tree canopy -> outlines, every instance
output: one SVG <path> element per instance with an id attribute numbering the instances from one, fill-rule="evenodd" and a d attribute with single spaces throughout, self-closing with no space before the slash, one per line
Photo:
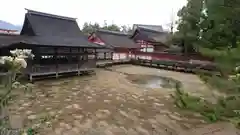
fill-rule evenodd
<path id="1" fill-rule="evenodd" d="M 187 5 L 182 8 L 178 13 L 179 19 L 178 27 L 178 31 L 174 34 L 175 40 L 180 40 L 185 49 L 185 53 L 189 51 L 189 49 L 194 48 L 194 50 L 198 49 L 202 47 L 212 49 L 217 49 L 236 48 L 239 40 L 240 30 L 240 0 L 188 0 Z"/>
<path id="2" fill-rule="evenodd" d="M 217 70 L 221 72 L 219 76 L 212 74 L 210 76 L 202 75 L 206 83 L 216 90 L 218 90 L 226 95 L 222 96 L 217 95 L 217 100 L 214 104 L 203 100 L 204 102 L 198 98 L 193 97 L 179 91 L 180 89 L 176 92 L 176 103 L 181 108 L 193 110 L 200 113 L 211 121 L 224 120 L 232 122 L 237 126 L 240 127 L 240 114 L 235 111 L 240 109 L 239 100 L 240 102 L 240 31 L 240 0 L 188 0 L 186 5 L 179 11 L 178 15 L 180 18 L 178 28 L 178 32 L 174 33 L 173 39 L 177 41 L 181 41 L 182 44 L 186 53 L 190 52 L 189 48 L 202 54 L 206 56 L 214 58 L 214 64 L 216 64 Z"/>
<path id="3" fill-rule="evenodd" d="M 238 55 L 240 52 L 240 1 L 238 0 L 188 0 L 187 5 L 182 8 L 178 13 L 179 18 L 177 31 L 173 35 L 173 41 L 177 42 L 182 46 L 185 53 L 194 52 L 199 52 L 204 55 L 215 58 L 215 62 L 226 72 L 230 72 L 233 67 L 240 64 L 240 56 Z"/>
<path id="4" fill-rule="evenodd" d="M 97 31 L 95 30 L 101 29 L 113 31 L 121 31 L 125 33 L 128 33 L 132 31 L 132 28 L 128 26 L 124 25 L 123 26 L 119 26 L 115 24 L 108 24 L 105 22 L 103 26 L 100 26 L 100 24 L 96 22 L 92 24 L 92 23 L 85 22 L 82 29 L 82 32 L 87 35 L 91 33 Z"/>
<path id="5" fill-rule="evenodd" d="M 175 40 L 177 40 L 181 45 L 184 49 L 185 53 L 192 52 L 194 48 L 194 45 L 198 42 L 199 38 L 200 28 L 201 30 L 199 23 L 200 25 L 201 15 L 202 17 L 202 12 L 203 0 L 188 0 L 188 1 L 187 5 L 182 8 L 178 13 L 179 19 L 177 30 L 179 30 L 175 33 L 174 34 Z"/>

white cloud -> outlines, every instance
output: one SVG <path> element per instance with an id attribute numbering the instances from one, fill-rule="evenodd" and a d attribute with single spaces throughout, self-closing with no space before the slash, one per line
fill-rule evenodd
<path id="1" fill-rule="evenodd" d="M 131 25 L 135 23 L 142 24 L 158 24 L 165 25 L 170 22 L 171 18 L 172 10 L 176 13 L 186 2 L 186 0 L 133 0 L 71 0 L 2 0 L 1 2 L 0 15 L 0 20 L 8 21 L 14 24 L 21 24 L 23 23 L 25 11 L 24 8 L 26 8 L 43 12 L 78 18 L 78 22 L 81 27 L 84 22 L 97 22 L 103 24 L 104 20 L 107 20 L 108 23 L 115 23 L 119 25 Z"/>

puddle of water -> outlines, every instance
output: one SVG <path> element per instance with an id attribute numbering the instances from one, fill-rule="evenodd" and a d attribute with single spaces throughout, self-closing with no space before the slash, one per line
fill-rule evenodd
<path id="1" fill-rule="evenodd" d="M 159 76 L 147 75 L 129 75 L 128 74 L 127 79 L 129 79 L 132 83 L 140 85 L 146 88 L 150 88 L 154 89 L 159 88 L 175 88 L 175 87 L 178 82 L 178 81 L 173 79 Z"/>
<path id="2" fill-rule="evenodd" d="M 160 80 L 150 80 L 146 82 L 145 87 L 152 88 L 162 88 L 163 82 L 163 81 L 159 79 Z"/>

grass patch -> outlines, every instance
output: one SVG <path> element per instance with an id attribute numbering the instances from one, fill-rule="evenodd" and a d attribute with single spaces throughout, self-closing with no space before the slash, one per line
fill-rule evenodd
<path id="1" fill-rule="evenodd" d="M 225 78 L 214 75 L 212 75 L 212 76 L 200 73 L 199 74 L 199 78 L 200 76 L 201 80 L 205 82 L 205 84 L 206 84 L 212 88 L 219 91 L 220 92 L 228 94 L 239 94 L 240 92 L 240 85 L 237 83 L 231 80 L 229 80 Z"/>
<path id="2" fill-rule="evenodd" d="M 239 106 L 240 100 L 240 96 L 236 95 L 224 97 L 219 97 L 218 101 L 214 104 L 207 101 L 202 98 L 190 95 L 182 90 L 180 85 L 178 84 L 177 84 L 175 93 L 176 94 L 172 95 L 175 100 L 175 103 L 177 107 L 183 109 L 192 111 L 200 113 L 208 122 L 213 122 L 225 120 L 229 121 L 233 123 L 239 128 L 240 128 L 240 104 Z"/>

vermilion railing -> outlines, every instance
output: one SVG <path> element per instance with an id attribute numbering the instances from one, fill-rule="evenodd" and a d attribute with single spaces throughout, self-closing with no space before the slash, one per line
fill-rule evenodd
<path id="1" fill-rule="evenodd" d="M 183 61 L 195 60 L 202 61 L 212 61 L 211 59 L 200 55 L 195 54 L 191 54 L 185 55 L 181 53 L 176 53 L 160 52 L 146 52 L 136 51 L 138 52 L 134 52 L 130 54 L 129 53 L 130 58 L 135 59 L 139 59 L 156 60 L 166 60 Z"/>

